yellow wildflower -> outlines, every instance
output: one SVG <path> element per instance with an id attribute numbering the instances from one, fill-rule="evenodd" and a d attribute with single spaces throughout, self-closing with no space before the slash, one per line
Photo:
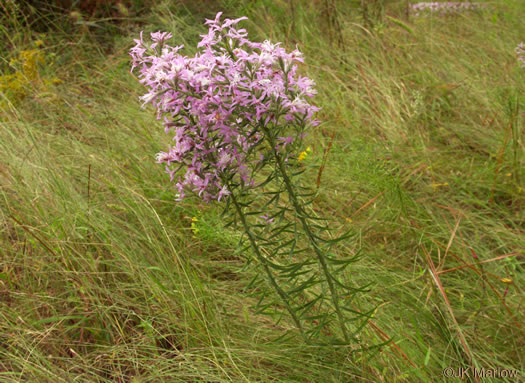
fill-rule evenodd
<path id="1" fill-rule="evenodd" d="M 199 221 L 197 217 L 193 216 L 195 217 L 192 217 L 191 229 L 194 235 L 197 235 L 199 232 L 199 228 L 197 226 L 196 222 L 198 222 Z"/>
<path id="2" fill-rule="evenodd" d="M 306 159 L 306 158 L 311 151 L 311 148 L 309 147 L 307 147 L 305 151 L 301 152 L 298 157 L 298 161 L 300 162 Z"/>

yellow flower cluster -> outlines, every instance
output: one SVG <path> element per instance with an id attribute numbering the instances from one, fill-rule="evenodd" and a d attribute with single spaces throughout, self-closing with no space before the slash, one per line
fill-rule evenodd
<path id="1" fill-rule="evenodd" d="M 311 151 L 311 148 L 309 147 L 307 147 L 305 151 L 301 152 L 298 157 L 298 161 L 300 162 L 306 159 L 306 158 Z"/>
<path id="2" fill-rule="evenodd" d="M 10 64 L 12 67 L 19 68 L 12 74 L 8 74 L 0 76 L 0 90 L 12 98 L 16 99 L 23 98 L 26 94 L 28 85 L 34 82 L 38 79 L 38 63 L 44 64 L 44 57 L 41 51 L 36 49 L 34 50 L 25 50 L 20 52 L 17 59 L 11 59 Z"/>
<path id="3" fill-rule="evenodd" d="M 39 64 L 42 65 L 45 63 L 45 57 L 42 51 L 38 49 L 33 49 L 29 50 L 23 50 L 19 52 L 18 56 L 10 60 L 10 66 L 15 69 L 15 73 L 0 75 L 0 93 L 4 93 L 9 101 L 14 102 L 21 100 L 28 95 L 31 89 L 37 87 L 42 82 L 39 73 Z M 43 81 L 44 85 L 56 84 L 61 82 L 58 78 Z M 34 42 L 35 46 L 39 47 L 44 43 L 41 39 Z M 5 100 L 0 99 L 0 107 Z"/>
<path id="4" fill-rule="evenodd" d="M 192 217 L 191 229 L 194 235 L 197 235 L 199 232 L 199 228 L 197 226 L 197 222 L 199 221 L 197 217 Z"/>

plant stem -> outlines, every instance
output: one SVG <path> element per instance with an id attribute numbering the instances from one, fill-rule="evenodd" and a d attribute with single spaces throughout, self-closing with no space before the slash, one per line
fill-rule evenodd
<path id="1" fill-rule="evenodd" d="M 340 307 L 336 288 L 334 284 L 332 275 L 330 273 L 326 259 L 315 238 L 306 219 L 306 214 L 303 208 L 299 203 L 291 181 L 286 171 L 283 160 L 276 148 L 275 141 L 267 128 L 263 127 L 266 136 L 270 144 L 280 172 L 281 174 L 291 201 L 304 230 L 313 247 L 324 274 L 329 288 L 333 304 L 339 320 L 340 326 L 346 343 L 349 343 L 350 339 L 345 323 L 344 316 Z"/>
<path id="2" fill-rule="evenodd" d="M 240 206 L 232 191 L 230 197 L 242 223 L 244 230 L 248 237 L 252 248 L 257 258 L 262 265 L 272 286 L 278 294 L 283 302 L 287 310 L 291 316 L 300 332 L 306 342 L 308 341 L 301 323 L 299 319 L 289 303 L 289 299 L 287 294 L 278 284 L 273 275 L 266 261 L 266 258 L 261 253 L 244 215 Z"/>

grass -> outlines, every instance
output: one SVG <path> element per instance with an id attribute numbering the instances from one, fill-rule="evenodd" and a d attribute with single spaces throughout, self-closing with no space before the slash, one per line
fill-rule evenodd
<path id="1" fill-rule="evenodd" d="M 404 19 L 403 4 L 388 2 L 384 10 L 388 16 L 366 30 L 359 9 L 337 2 L 325 12 L 323 1 L 277 1 L 246 2 L 229 0 L 194 8 L 168 2 L 158 4 L 150 13 L 122 18 L 118 24 L 96 19 L 96 26 L 70 23 L 66 16 L 46 18 L 53 31 L 39 35 L 7 12 L 3 17 L 1 68 L 12 74 L 7 62 L 19 51 L 30 48 L 36 39 L 42 39 L 46 62 L 22 99 L 2 99 L 0 149 L 0 380 L 7 382 L 416 382 L 461 381 L 442 377 L 444 367 L 478 367 L 523 370 L 523 302 L 524 208 L 523 125 L 525 105 L 525 75 L 516 61 L 513 48 L 525 38 L 520 31 L 525 4 L 517 0 L 496 1 L 480 12 L 441 18 Z M 139 30 L 168 29 L 191 50 L 204 28 L 201 23 L 222 8 L 228 16 L 249 16 L 246 25 L 252 38 L 282 41 L 289 48 L 297 45 L 307 58 L 302 70 L 318 83 L 321 126 L 306 139 L 312 151 L 304 162 L 311 167 L 303 180 L 320 186 L 314 209 L 333 218 L 334 228 L 351 228 L 359 235 L 337 248 L 342 257 L 361 251 L 362 259 L 349 270 L 348 278 L 357 285 L 372 283 L 370 291 L 355 299 L 356 310 L 378 308 L 360 336 L 362 345 L 330 348 L 304 345 L 297 339 L 277 339 L 294 324 L 251 313 L 256 300 L 245 289 L 255 270 L 243 268 L 243 255 L 235 252 L 239 232 L 221 228 L 219 205 L 201 205 L 195 200 L 174 203 L 174 191 L 153 156 L 169 142 L 150 110 L 140 110 L 138 98 L 142 90 L 130 73 L 127 51 Z M 393 340 L 372 354 L 358 348 Z M 44 83 L 57 76 L 63 84 Z M 515 382 L 511 378 L 481 380 Z"/>

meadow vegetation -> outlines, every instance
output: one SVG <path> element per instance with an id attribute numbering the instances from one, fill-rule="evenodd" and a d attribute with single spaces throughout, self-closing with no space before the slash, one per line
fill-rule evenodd
<path id="1" fill-rule="evenodd" d="M 324 0 L 210 0 L 199 2 L 179 1 L 130 1 L 86 10 L 22 7 L 14 0 L 0 4 L 0 380 L 4 382 L 457 382 L 442 376 L 444 367 L 480 367 L 524 371 L 523 260 L 525 245 L 524 151 L 525 71 L 517 60 L 515 48 L 524 38 L 525 1 L 498 0 L 470 12 L 417 17 L 407 12 L 407 1 L 385 1 L 360 1 Z M 172 45 L 184 44 L 189 55 L 205 29 L 203 22 L 220 11 L 230 18 L 248 16 L 243 23 L 253 40 L 280 42 L 290 51 L 297 46 L 304 54 L 303 73 L 316 81 L 319 126 L 305 139 L 302 180 L 317 190 L 313 206 L 320 215 L 329 217 L 336 232 L 352 231 L 353 237 L 336 247 L 339 257 L 361 256 L 346 272 L 354 285 L 370 287 L 352 301 L 357 312 L 375 311 L 354 344 L 339 346 L 305 344 L 294 332 L 290 318 L 253 314 L 257 300 L 248 286 L 257 270 L 245 263 L 250 254 L 236 250 L 241 231 L 223 227 L 220 202 L 207 204 L 190 198 L 175 203 L 175 189 L 154 156 L 171 142 L 151 108 L 141 109 L 138 97 L 146 92 L 130 72 L 129 49 L 140 32 L 168 31 L 174 34 Z M 516 382 L 515 377 L 484 381 Z"/>

